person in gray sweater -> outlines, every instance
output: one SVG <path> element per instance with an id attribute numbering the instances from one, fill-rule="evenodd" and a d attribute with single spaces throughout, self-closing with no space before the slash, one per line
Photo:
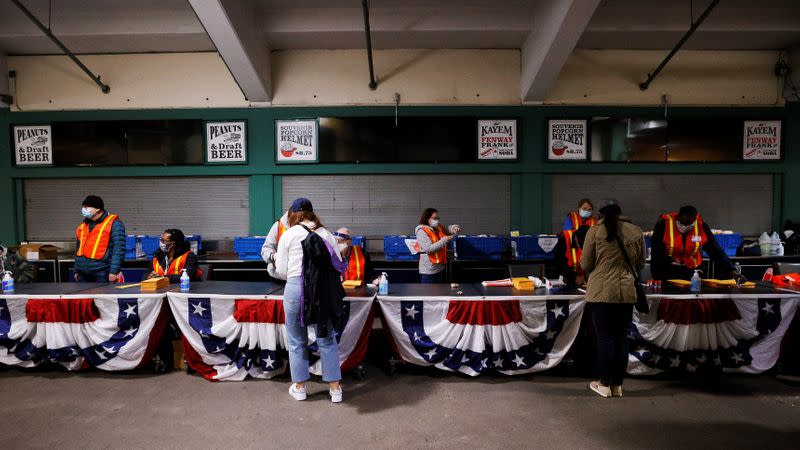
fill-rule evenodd
<path id="1" fill-rule="evenodd" d="M 461 229 L 459 225 L 451 225 L 446 227 L 440 224 L 438 211 L 432 208 L 428 208 L 423 211 L 420 222 L 415 231 L 418 246 L 420 250 L 419 269 L 422 283 L 438 283 L 445 282 L 444 275 L 447 259 L 447 245 Z"/>

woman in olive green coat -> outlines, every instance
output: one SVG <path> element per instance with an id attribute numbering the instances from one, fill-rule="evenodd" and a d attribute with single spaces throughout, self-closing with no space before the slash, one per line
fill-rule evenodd
<path id="1" fill-rule="evenodd" d="M 597 225 L 590 229 L 585 239 L 581 264 L 588 277 L 586 300 L 596 331 L 597 339 L 598 368 L 601 380 L 590 382 L 590 388 L 603 397 L 622 396 L 622 385 L 628 361 L 627 328 L 631 321 L 633 305 L 637 302 L 633 276 L 620 249 L 619 242 L 621 242 L 634 269 L 639 273 L 644 266 L 646 253 L 642 230 L 631 223 L 630 219 L 621 215 L 621 207 L 612 203 L 600 209 L 601 219 Z"/>

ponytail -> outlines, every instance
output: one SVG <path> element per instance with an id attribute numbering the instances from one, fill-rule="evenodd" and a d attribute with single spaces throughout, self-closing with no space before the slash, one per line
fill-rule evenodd
<path id="1" fill-rule="evenodd" d="M 603 225 L 605 226 L 607 234 L 606 241 L 611 242 L 617 238 L 618 234 L 618 229 L 619 217 L 621 214 L 621 208 L 615 204 L 610 204 L 600 209 L 600 213 L 603 220 Z"/>

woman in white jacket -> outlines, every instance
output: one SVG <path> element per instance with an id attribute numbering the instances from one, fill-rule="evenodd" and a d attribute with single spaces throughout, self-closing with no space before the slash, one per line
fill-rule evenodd
<path id="1" fill-rule="evenodd" d="M 329 249 L 336 249 L 336 239 L 322 225 L 314 213 L 311 202 L 304 198 L 298 198 L 293 203 L 288 214 L 289 229 L 285 232 L 278 243 L 277 250 L 274 260 L 277 278 L 286 280 L 283 304 L 284 309 L 292 384 L 289 390 L 290 395 L 297 400 L 305 400 L 307 396 L 305 384 L 310 377 L 308 355 L 308 328 L 300 323 L 303 312 L 303 253 L 302 242 L 309 235 L 306 227 L 321 237 L 328 245 Z M 340 384 L 341 376 L 337 343 L 335 338 L 332 324 L 328 324 L 328 336 L 316 335 L 316 342 L 319 348 L 323 380 L 329 383 L 329 394 L 333 403 L 342 402 L 343 394 Z M 341 262 L 341 256 L 337 250 L 331 253 Z"/>

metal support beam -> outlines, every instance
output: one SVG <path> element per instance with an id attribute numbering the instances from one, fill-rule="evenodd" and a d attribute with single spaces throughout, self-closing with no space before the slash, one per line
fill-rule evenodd
<path id="1" fill-rule="evenodd" d="M 679 41 L 666 57 L 653 72 L 648 74 L 648 79 L 639 86 L 642 91 L 647 90 L 649 86 L 667 64 L 682 47 L 718 4 L 720 0 L 713 0 L 702 14 L 691 26 L 687 32 Z"/>
<path id="2" fill-rule="evenodd" d="M 96 75 L 75 56 L 54 34 L 25 7 L 20 0 L 12 0 L 13 3 L 50 39 L 77 65 L 98 85 L 104 94 L 108 94 L 110 91 L 110 86 L 102 82 L 99 75 Z"/>
<path id="3" fill-rule="evenodd" d="M 555 82 L 563 66 L 566 62 L 599 4 L 601 0 L 550 0 L 537 11 L 537 19 L 521 50 L 521 101 L 526 102 L 540 102 L 544 100 Z"/>
<path id="4" fill-rule="evenodd" d="M 259 16 L 253 2 L 242 0 L 188 0 L 191 6 L 247 100 L 251 102 L 270 102 L 272 97 L 271 88 L 270 57 L 268 45 L 258 21 Z"/>
<path id="5" fill-rule="evenodd" d="M 368 59 L 369 73 L 370 78 L 369 87 L 371 90 L 375 90 L 377 86 L 374 73 L 373 56 L 371 38 L 371 34 L 369 18 L 369 0 L 362 0 L 362 6 L 363 10 L 366 39 L 366 46 Z"/>
<path id="6" fill-rule="evenodd" d="M 10 107 L 13 102 L 13 98 L 10 94 L 8 63 L 7 55 L 0 53 L 0 108 L 5 108 Z"/>

